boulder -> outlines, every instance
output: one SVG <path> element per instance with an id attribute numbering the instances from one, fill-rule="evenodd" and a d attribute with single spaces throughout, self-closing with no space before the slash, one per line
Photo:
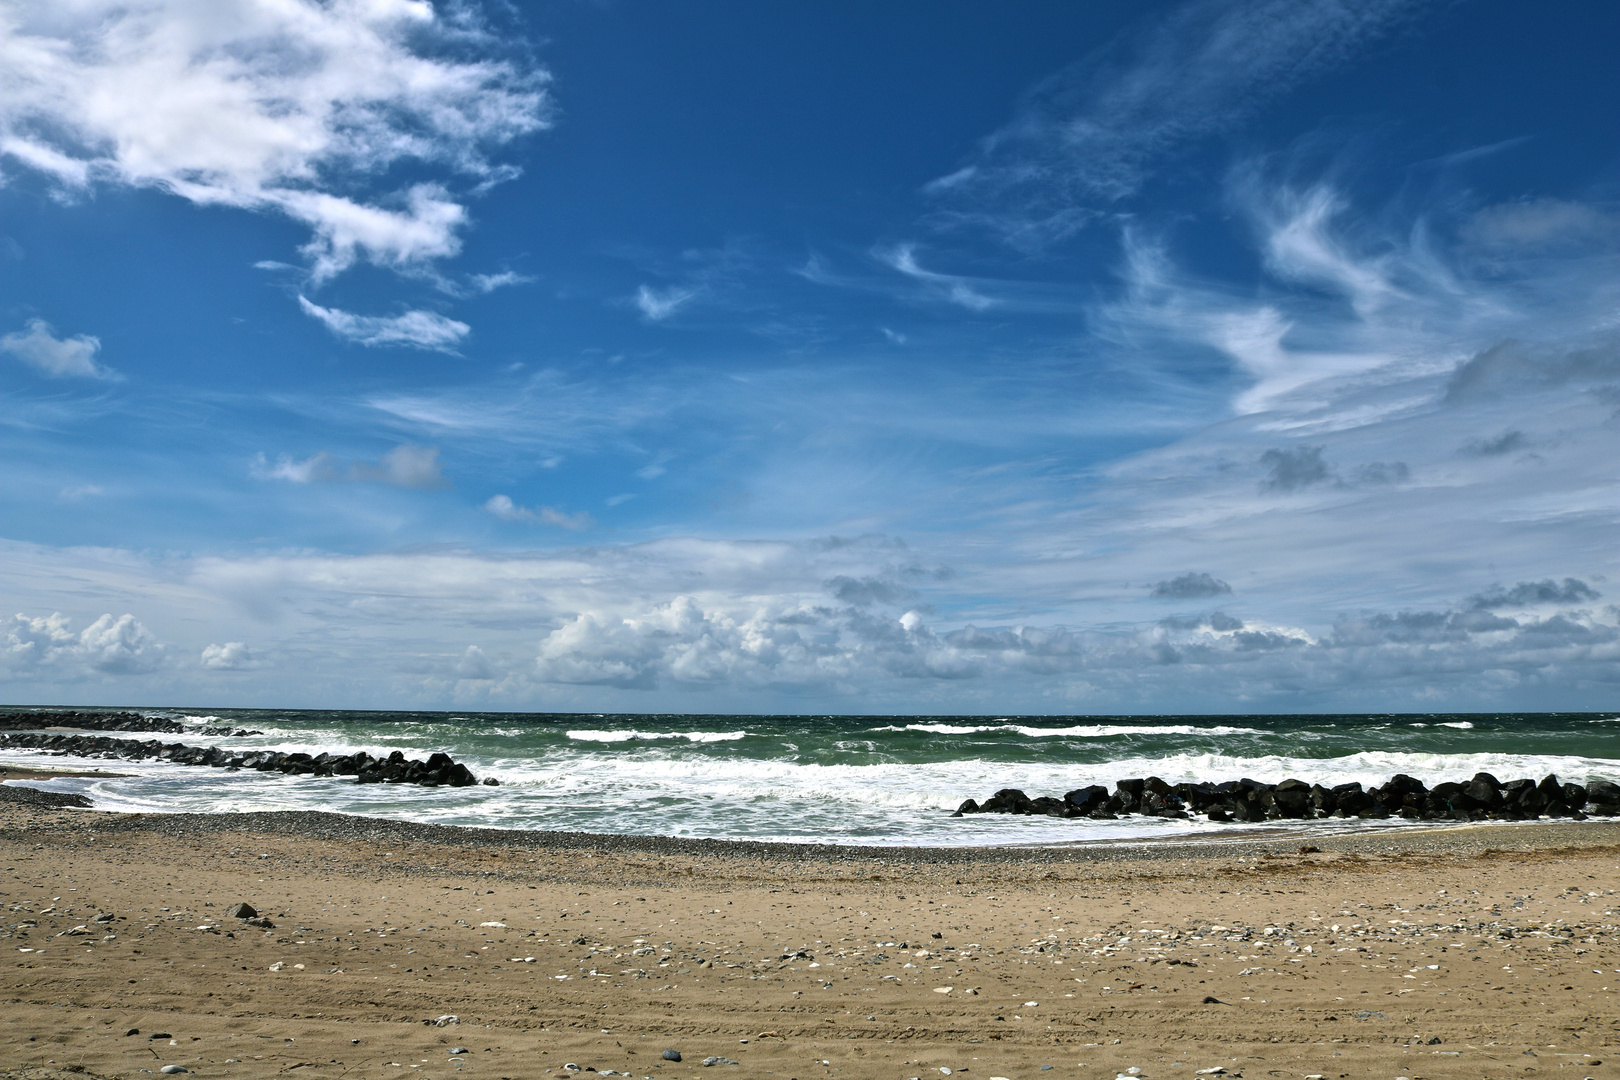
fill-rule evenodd
<path id="1" fill-rule="evenodd" d="M 980 813 L 991 813 L 1028 814 L 1034 812 L 1030 809 L 1031 801 L 1025 793 L 1018 789 L 1006 788 L 998 791 L 980 806 Z"/>
<path id="2" fill-rule="evenodd" d="M 1303 818 L 1309 816 L 1312 808 L 1310 800 L 1311 786 L 1297 779 L 1285 779 L 1269 792 L 1273 804 L 1282 817 Z"/>
<path id="3" fill-rule="evenodd" d="M 1087 815 L 1100 809 L 1108 802 L 1108 790 L 1100 785 L 1091 785 L 1068 792 L 1063 800 L 1076 815 Z"/>

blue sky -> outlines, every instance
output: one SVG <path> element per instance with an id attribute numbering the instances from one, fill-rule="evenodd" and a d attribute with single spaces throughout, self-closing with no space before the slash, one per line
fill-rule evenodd
<path id="1" fill-rule="evenodd" d="M 0 698 L 25 702 L 696 711 L 1101 712 L 1614 708 L 1620 686 L 1620 276 L 1620 139 L 1612 120 L 1620 13 L 1605 4 L 1298 0 L 1093 4 L 641 4 L 0 0 L 0 601 Z"/>

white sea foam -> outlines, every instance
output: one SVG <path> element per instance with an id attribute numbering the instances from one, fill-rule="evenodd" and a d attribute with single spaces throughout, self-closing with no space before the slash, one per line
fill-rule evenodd
<path id="1" fill-rule="evenodd" d="M 1102 738 L 1126 735 L 1144 735 L 1165 734 L 1190 735 L 1268 734 L 1260 729 L 1219 725 L 1208 726 L 1186 725 L 1081 725 L 1058 728 L 1038 727 L 1005 723 L 982 725 L 955 725 L 939 723 L 920 723 L 900 726 L 889 725 L 868 729 L 874 732 L 914 731 L 938 734 L 1013 733 L 1033 738 L 1061 737 L 1080 738 Z"/>
<path id="2" fill-rule="evenodd" d="M 634 727 L 572 730 L 516 724 L 472 730 L 440 722 L 385 724 L 302 723 L 238 718 L 230 722 L 266 731 L 252 738 L 186 736 L 185 741 L 254 750 L 384 754 L 396 748 L 415 758 L 443 748 L 482 777 L 495 776 L 502 786 L 459 789 L 357 784 L 350 780 L 188 767 L 162 762 L 90 761 L 129 777 L 42 781 L 61 790 L 85 790 L 102 809 L 154 812 L 176 811 L 323 810 L 459 825 L 844 843 L 975 845 L 1220 834 L 1216 823 L 1130 817 L 1100 822 L 991 815 L 950 818 L 956 804 L 1011 786 L 1038 797 L 1126 777 L 1157 775 L 1170 782 L 1234 780 L 1380 783 L 1400 771 L 1432 784 L 1488 771 L 1503 780 L 1556 774 L 1562 780 L 1620 779 L 1620 759 L 1538 753 L 1443 753 L 1374 748 L 1330 757 L 1300 757 L 1299 749 L 1388 745 L 1400 736 L 1367 726 L 1336 731 L 1328 726 L 1272 732 L 1232 725 L 1105 723 L 1048 728 L 1006 721 L 954 724 L 928 722 L 876 728 L 785 729 L 755 755 L 725 744 L 749 737 L 749 731 L 658 732 L 653 717 Z M 975 758 L 951 758 L 947 748 L 923 761 L 895 761 L 885 747 L 947 740 L 883 739 L 882 732 L 995 733 L 1008 737 L 983 741 Z M 1076 743 L 1065 753 L 1047 737 L 1086 739 L 1115 735 L 1266 734 L 1271 756 L 1235 753 L 1251 741 Z M 1495 735 L 1434 732 L 1420 740 L 1463 747 L 1501 744 L 1539 749 L 1540 739 L 1497 744 Z M 40 761 L 69 766 L 76 760 L 5 749 L 0 761 Z M 1314 829 L 1363 828 L 1367 823 L 1322 824 Z M 1200 752 L 1155 752 L 1176 745 L 1206 748 Z M 1603 741 L 1586 737 L 1583 747 L 1604 754 Z M 1079 756 L 1112 760 L 1076 763 Z"/>
<path id="3" fill-rule="evenodd" d="M 614 730 L 570 730 L 566 732 L 567 737 L 578 741 L 608 743 L 635 741 L 672 740 L 682 739 L 695 743 L 710 743 L 742 740 L 747 737 L 748 731 L 698 732 L 653 732 L 628 729 Z"/>

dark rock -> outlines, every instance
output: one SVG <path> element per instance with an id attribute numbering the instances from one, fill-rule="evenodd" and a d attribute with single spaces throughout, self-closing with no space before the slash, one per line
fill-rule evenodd
<path id="1" fill-rule="evenodd" d="M 485 786 L 500 786 L 500 781 L 494 777 L 487 777 L 481 782 Z"/>
<path id="2" fill-rule="evenodd" d="M 1089 814 L 1103 807 L 1108 802 L 1108 793 L 1106 788 L 1100 785 L 1091 785 L 1071 791 L 1064 796 L 1064 800 L 1075 814 L 1080 815 Z"/>
<path id="3" fill-rule="evenodd" d="M 1311 787 L 1298 779 L 1286 779 L 1280 783 L 1270 792 L 1273 804 L 1283 817 L 1300 818 L 1309 816 Z"/>
<path id="4" fill-rule="evenodd" d="M 1029 814 L 1034 812 L 1031 808 L 1031 799 L 1020 790 L 1008 788 L 999 790 L 988 800 L 980 805 L 980 812 L 987 813 Z"/>
<path id="5" fill-rule="evenodd" d="M 240 919 L 249 919 L 256 918 L 259 914 L 257 910 L 247 903 L 243 902 L 237 905 L 227 912 L 228 916 Z"/>
<path id="6" fill-rule="evenodd" d="M 25 731 L 0 734 L 0 746 L 39 749 L 78 756 L 135 760 L 157 759 L 188 765 L 281 772 L 294 775 L 355 775 L 357 782 L 413 782 L 429 785 L 445 783 L 466 787 L 478 782 L 465 765 L 452 761 L 447 755 L 435 754 L 429 763 L 405 760 L 403 753 L 396 750 L 385 763 L 378 763 L 362 752 L 351 756 L 263 751 L 236 754 L 219 747 L 188 746 L 182 743 L 124 740 L 108 737 Z M 83 796 L 0 786 L 0 798 L 49 805 L 92 806 Z"/>
<path id="7" fill-rule="evenodd" d="M 663 1060 L 674 1062 L 679 1062 L 683 1059 L 681 1054 L 677 1049 L 670 1048 L 663 1051 L 661 1056 Z"/>
<path id="8" fill-rule="evenodd" d="M 980 805 L 973 799 L 969 798 L 959 805 L 958 810 L 951 816 L 961 816 L 965 814 L 976 814 L 980 812 Z"/>
<path id="9" fill-rule="evenodd" d="M 1503 800 L 1500 783 L 1488 773 L 1478 773 L 1464 788 L 1464 792 L 1480 807 L 1490 809 L 1500 808 Z"/>
<path id="10" fill-rule="evenodd" d="M 1611 804 L 1620 803 L 1620 784 L 1605 780 L 1593 780 L 1586 785 L 1588 800 L 1594 803 L 1606 803 Z"/>

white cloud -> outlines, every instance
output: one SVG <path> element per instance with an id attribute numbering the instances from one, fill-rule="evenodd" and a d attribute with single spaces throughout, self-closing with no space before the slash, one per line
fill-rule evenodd
<path id="1" fill-rule="evenodd" d="M 96 497 L 105 494 L 104 489 L 94 484 L 83 484 L 66 486 L 59 492 L 58 497 L 62 502 L 78 502 L 88 498 Z"/>
<path id="2" fill-rule="evenodd" d="M 39 318 L 27 322 L 25 332 L 12 332 L 0 337 L 0 350 L 52 377 L 75 377 L 105 379 L 117 379 L 117 373 L 97 363 L 95 358 L 101 347 L 100 339 L 87 335 L 58 338 L 49 324 Z"/>
<path id="3" fill-rule="evenodd" d="M 1033 247 L 1075 231 L 1133 193 L 1168 158 L 1206 137 L 1234 129 L 1265 105 L 1315 75 L 1340 66 L 1427 5 L 1425 0 L 1372 0 L 1348 5 L 1340 0 L 1193 0 L 1142 25 L 1035 87 L 1020 113 L 986 140 L 979 159 L 929 184 L 930 193 L 969 202 L 960 216 L 992 226 L 1014 243 Z"/>
<path id="4" fill-rule="evenodd" d="M 238 671 L 251 669 L 258 666 L 257 660 L 246 644 L 242 642 L 227 642 L 223 644 L 209 644 L 200 652 L 199 663 L 203 668 L 211 670 Z"/>
<path id="5" fill-rule="evenodd" d="M 571 515 L 549 506 L 530 508 L 517 505 L 508 495 L 496 494 L 486 501 L 484 509 L 496 517 L 509 521 L 539 522 L 551 526 L 573 530 L 583 530 L 594 526 L 596 520 L 588 513 L 584 511 Z"/>
<path id="6" fill-rule="evenodd" d="M 11 621 L 0 657 L 7 668 L 24 673 L 43 672 L 73 678 L 95 672 L 118 675 L 147 673 L 157 668 L 164 659 L 164 646 L 131 614 L 115 617 L 105 613 L 76 635 L 71 629 L 69 618 L 59 612 L 37 618 L 18 613 Z"/>
<path id="7" fill-rule="evenodd" d="M 454 353 L 454 347 L 471 331 L 469 325 L 433 312 L 413 310 L 397 316 L 364 316 L 317 305 L 300 295 L 299 302 L 304 312 L 325 324 L 335 335 L 368 347 L 399 346 Z"/>
<path id="8" fill-rule="evenodd" d="M 496 677 L 494 666 L 481 648 L 476 645 L 469 645 L 461 658 L 456 664 L 455 673 L 459 679 L 476 680 L 489 680 Z"/>
<path id="9" fill-rule="evenodd" d="M 1553 198 L 1538 198 L 1488 206 L 1477 211 L 1461 232 L 1466 239 L 1488 249 L 1519 251 L 1609 243 L 1620 237 L 1620 215 L 1583 203 Z"/>
<path id="10" fill-rule="evenodd" d="M 661 290 L 642 284 L 633 300 L 634 304 L 646 319 L 656 322 L 667 319 L 699 295 L 699 290 L 694 288 L 671 286 Z"/>
<path id="11" fill-rule="evenodd" d="M 547 124 L 546 73 L 498 56 L 496 35 L 441 16 L 424 0 L 224 0 L 200 5 L 186 0 L 80 0 L 71 4 L 10 0 L 0 4 L 0 155 L 74 190 L 102 182 L 158 188 L 196 203 L 278 212 L 308 225 L 314 234 L 304 250 L 319 281 L 362 259 L 404 271 L 458 251 L 466 210 L 441 186 L 421 183 L 395 193 L 359 194 L 364 180 L 405 162 L 433 165 L 487 184 L 511 174 L 488 158 L 490 149 Z M 458 59 L 437 46 L 454 43 Z"/>
<path id="12" fill-rule="evenodd" d="M 1358 603 L 1358 596 L 1396 593 L 1389 570 L 1363 586 L 1366 564 L 1344 559 L 1381 541 L 1380 564 L 1401 560 L 1398 525 L 1436 494 L 1431 490 L 1378 514 L 1356 504 L 1365 527 L 1343 540 L 1346 516 L 1270 511 L 1259 527 L 1279 537 L 1256 570 L 1230 573 L 1254 520 L 1219 507 L 1202 521 L 1171 523 L 1138 515 L 1123 524 L 1137 548 L 1095 528 L 1096 563 L 1023 559 L 999 577 L 975 566 L 964 579 L 944 578 L 914 550 L 883 537 L 782 543 L 676 540 L 504 556 L 442 550 L 346 556 L 296 554 L 155 560 L 125 552 L 63 551 L 6 543 L 0 565 L 0 590 L 26 604 L 75 580 L 107 596 L 137 596 L 172 623 L 199 628 L 186 654 L 199 657 L 208 641 L 234 641 L 245 617 L 276 658 L 243 675 L 244 701 L 286 702 L 286 672 L 297 671 L 297 692 L 314 705 L 438 704 L 475 699 L 515 708 L 658 709 L 1066 710 L 1111 711 L 1298 708 L 1598 708 L 1620 685 L 1620 610 L 1597 574 L 1475 575 L 1437 601 L 1388 606 Z M 13 620 L 3 656 L 11 686 L 41 686 L 94 672 L 154 667 L 137 624 L 106 619 L 81 636 L 58 617 Z M 1151 597 L 1141 563 L 1179 569 L 1189 554 L 1220 552 L 1223 572 L 1242 582 L 1232 593 Z M 1543 532 L 1497 530 L 1490 544 L 1497 559 L 1544 558 Z M 1608 509 L 1597 514 L 1583 561 L 1616 579 Z M 1011 616 L 1003 603 L 1039 605 L 1057 593 L 1094 592 L 1095 602 L 1066 614 Z M 1427 556 L 1481 530 L 1467 519 L 1451 534 L 1424 527 L 1410 549 Z M 177 695 L 207 690 L 207 668 L 166 666 Z M 1353 581 L 1354 594 L 1324 590 L 1324 581 Z M 986 602 L 986 590 L 1013 598 Z"/>
<path id="13" fill-rule="evenodd" d="M 893 269 L 906 276 L 929 287 L 930 292 L 942 299 L 975 312 L 982 312 L 996 305 L 997 301 L 978 291 L 969 279 L 927 270 L 917 263 L 914 244 L 902 244 L 890 249 L 878 252 L 878 258 Z"/>
<path id="14" fill-rule="evenodd" d="M 493 274 L 475 274 L 470 276 L 469 281 L 474 290 L 481 293 L 489 293 L 501 288 L 534 282 L 534 277 L 510 271 Z"/>
<path id="15" fill-rule="evenodd" d="M 1489 371 L 1563 369 L 1533 357 L 1559 349 L 1503 342 L 1509 338 L 1578 340 L 1606 326 L 1613 255 L 1604 249 L 1567 254 L 1556 267 L 1497 251 L 1482 274 L 1468 233 L 1477 218 L 1464 222 L 1464 243 L 1444 244 L 1445 222 L 1357 211 L 1343 192 L 1326 182 L 1301 186 L 1265 180 L 1262 167 L 1250 164 L 1234 171 L 1228 202 L 1251 223 L 1265 274 L 1244 286 L 1199 278 L 1176 269 L 1163 243 L 1133 226 L 1123 231 L 1125 293 L 1092 313 L 1093 328 L 1119 341 L 1212 347 L 1228 356 L 1244 379 L 1231 404 L 1241 414 L 1330 415 L 1352 400 L 1364 407 L 1367 388 L 1395 385 L 1450 371 L 1471 355 L 1482 356 L 1472 372 L 1459 375 L 1458 394 Z M 1586 364 L 1595 379 L 1602 364 Z"/>
<path id="16" fill-rule="evenodd" d="M 261 452 L 255 459 L 250 471 L 255 478 L 279 480 L 300 484 L 354 482 L 380 483 L 409 488 L 428 489 L 446 487 L 448 482 L 442 473 L 438 448 L 402 444 L 385 453 L 377 463 L 357 461 L 345 465 L 329 452 L 321 451 L 301 461 L 283 453 L 273 463 Z"/>

